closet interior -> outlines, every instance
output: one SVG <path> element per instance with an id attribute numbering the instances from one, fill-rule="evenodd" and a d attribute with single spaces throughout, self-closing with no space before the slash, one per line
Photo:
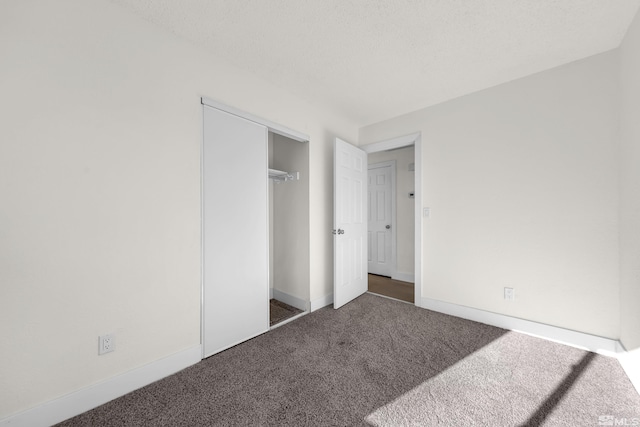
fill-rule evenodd
<path id="1" fill-rule="evenodd" d="M 309 297 L 309 193 L 308 177 L 309 161 L 308 143 L 301 143 L 269 131 L 268 138 L 269 215 L 269 270 L 270 324 L 271 328 L 281 325 L 307 312 Z"/>

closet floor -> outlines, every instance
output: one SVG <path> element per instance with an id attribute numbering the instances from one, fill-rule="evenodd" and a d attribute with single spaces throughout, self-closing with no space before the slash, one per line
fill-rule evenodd
<path id="1" fill-rule="evenodd" d="M 280 301 L 274 299 L 270 299 L 270 326 L 274 325 L 297 315 L 304 311 L 294 307 Z"/>

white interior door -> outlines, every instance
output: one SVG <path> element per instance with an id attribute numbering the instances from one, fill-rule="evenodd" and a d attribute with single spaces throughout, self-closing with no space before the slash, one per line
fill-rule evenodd
<path id="1" fill-rule="evenodd" d="M 267 167 L 268 131 L 266 127 L 253 122 L 204 105 L 203 174 L 203 356 L 207 357 L 267 331 L 269 327 L 268 242 L 268 174 Z"/>
<path id="2" fill-rule="evenodd" d="M 338 308 L 367 291 L 367 222 L 366 217 L 367 203 L 367 154 L 362 150 L 346 142 L 336 138 L 334 148 L 334 308 Z"/>
<path id="3" fill-rule="evenodd" d="M 369 165 L 368 174 L 368 273 L 391 277 L 394 269 L 393 254 L 392 250 L 394 233 L 394 224 L 392 212 L 393 196 L 392 186 L 393 166 L 391 162 Z"/>

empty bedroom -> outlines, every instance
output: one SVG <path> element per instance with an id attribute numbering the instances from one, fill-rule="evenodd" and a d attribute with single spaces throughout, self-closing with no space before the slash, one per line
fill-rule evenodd
<path id="1" fill-rule="evenodd" d="M 640 425 L 640 0 L 476 0 L 472 1 L 338 0 L 191 0 L 182 2 L 138 0 L 5 0 L 0 7 L 0 426 L 164 426 L 187 425 L 337 426 L 409 426 Z"/>

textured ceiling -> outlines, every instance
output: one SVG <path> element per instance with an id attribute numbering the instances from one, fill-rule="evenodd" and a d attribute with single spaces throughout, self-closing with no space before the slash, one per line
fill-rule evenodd
<path id="1" fill-rule="evenodd" d="M 248 70 L 310 102 L 328 107 L 361 125 L 373 123 L 611 49 L 619 45 L 640 4 L 639 0 L 204 0 L 111 0 L 199 45 L 239 67 Z"/>

